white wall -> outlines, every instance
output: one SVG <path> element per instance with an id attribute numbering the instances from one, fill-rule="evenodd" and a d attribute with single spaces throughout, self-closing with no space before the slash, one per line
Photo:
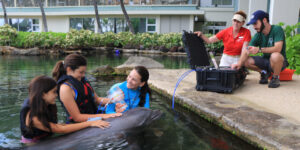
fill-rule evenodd
<path id="1" fill-rule="evenodd" d="M 178 32 L 182 32 L 182 30 L 193 31 L 193 26 L 190 25 L 190 16 L 179 16 L 175 15 L 169 16 L 162 15 L 164 16 L 160 16 L 160 33 Z"/>
<path id="2" fill-rule="evenodd" d="M 241 10 L 245 12 L 247 15 L 247 19 L 250 15 L 249 13 L 248 15 L 249 9 L 249 0 L 239 0 L 238 5 L 238 10 L 237 11 Z"/>
<path id="3" fill-rule="evenodd" d="M 232 25 L 232 17 L 234 13 L 233 7 L 232 9 L 224 10 L 223 11 L 219 10 L 220 11 L 206 9 L 204 17 L 205 17 L 205 22 L 209 21 L 213 21 L 215 22 L 217 21 L 226 22 L 226 27 L 228 27 Z"/>
<path id="4" fill-rule="evenodd" d="M 270 23 L 273 24 L 277 24 L 280 22 L 282 22 L 286 24 L 287 25 L 293 25 L 297 23 L 299 18 L 300 2 L 300 0 L 283 0 L 285 1 L 279 0 L 271 0 L 270 19 Z"/>
<path id="5" fill-rule="evenodd" d="M 287 25 L 292 25 L 296 24 L 299 20 L 300 2 L 300 0 L 270 0 L 270 10 L 269 15 L 270 23 L 273 24 L 277 24 L 280 22 L 282 22 L 286 24 Z M 249 0 L 249 8 L 248 12 L 249 16 L 248 21 L 250 20 L 251 16 L 251 14 L 257 10 L 262 10 L 267 12 L 267 0 Z M 252 35 L 256 33 L 256 32 L 250 24 L 249 28 L 251 32 Z M 240 2 L 242 1 L 244 0 L 240 0 Z"/>
<path id="6" fill-rule="evenodd" d="M 268 1 L 266 0 L 249 0 L 249 4 L 248 15 L 249 16 L 247 20 L 248 23 L 251 19 L 252 13 L 258 10 L 262 10 L 266 12 L 267 12 L 267 7 L 268 9 L 267 5 Z M 250 25 L 248 27 L 251 32 L 251 35 L 254 35 L 256 32 L 253 27 L 254 26 Z M 280 11 L 282 11 L 281 9 Z"/>
<path id="7" fill-rule="evenodd" d="M 51 17 L 49 16 L 47 17 L 48 31 L 59 32 L 69 32 L 69 17 L 67 16 L 55 16 Z M 42 18 L 40 21 L 42 22 Z"/>

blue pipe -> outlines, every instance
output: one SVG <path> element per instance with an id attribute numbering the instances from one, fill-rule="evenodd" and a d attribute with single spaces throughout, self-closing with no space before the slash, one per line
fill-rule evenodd
<path id="1" fill-rule="evenodd" d="M 190 73 L 194 71 L 197 71 L 193 69 L 191 70 L 189 70 L 181 75 L 181 76 L 178 80 L 175 86 L 175 87 L 172 99 L 172 109 L 174 109 L 175 99 L 175 94 L 176 90 L 179 85 L 180 82 Z"/>

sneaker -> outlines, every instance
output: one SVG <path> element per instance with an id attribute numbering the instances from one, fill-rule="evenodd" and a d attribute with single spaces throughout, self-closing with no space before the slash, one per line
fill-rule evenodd
<path id="1" fill-rule="evenodd" d="M 268 87 L 271 88 L 276 88 L 280 86 L 280 82 L 279 78 L 276 78 L 272 77 L 272 79 L 271 79 L 269 84 Z"/>
<path id="2" fill-rule="evenodd" d="M 261 78 L 259 82 L 261 84 L 268 84 L 268 79 L 270 75 L 270 73 L 266 72 L 268 73 L 261 72 Z"/>

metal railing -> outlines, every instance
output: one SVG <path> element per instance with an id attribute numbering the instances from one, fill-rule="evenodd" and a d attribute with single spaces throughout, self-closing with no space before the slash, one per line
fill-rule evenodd
<path id="1" fill-rule="evenodd" d="M 176 5 L 174 6 L 181 5 L 191 5 L 201 7 L 213 7 L 217 8 L 217 7 L 221 8 L 228 7 L 233 7 L 233 0 L 221 0 L 217 1 L 211 0 L 124 0 L 124 4 L 127 5 L 131 6 L 156 5 Z M 72 6 L 93 6 L 94 2 L 94 0 L 42 0 L 44 7 L 61 7 L 67 6 L 65 7 Z M 4 0 L 5 2 L 6 7 L 38 7 L 38 5 L 37 0 Z M 120 0 L 96 0 L 99 6 L 114 5 L 120 5 Z M 0 1 L 0 6 L 2 5 Z M 220 3 L 215 3 L 217 2 L 222 2 Z"/>
<path id="2" fill-rule="evenodd" d="M 195 5 L 199 4 L 196 2 L 199 0 L 124 0 L 124 4 L 127 5 L 137 6 L 142 5 Z M 44 7 L 52 7 L 71 6 L 93 6 L 94 2 L 93 0 L 42 0 Z M 34 0 L 5 0 L 5 3 L 6 7 L 38 7 L 38 3 Z M 98 5 L 120 5 L 120 0 L 97 0 Z M 0 5 L 1 7 L 1 3 L 0 1 Z"/>

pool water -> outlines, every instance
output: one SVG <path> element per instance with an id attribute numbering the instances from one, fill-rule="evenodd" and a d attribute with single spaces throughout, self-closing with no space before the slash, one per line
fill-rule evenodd
<path id="1" fill-rule="evenodd" d="M 89 141 L 87 145 L 84 141 L 73 147 L 67 149 L 135 149 L 152 150 L 169 149 L 180 150 L 184 149 L 193 150 L 227 150 L 232 149 L 241 150 L 251 150 L 256 148 L 233 135 L 214 125 L 200 118 L 196 115 L 177 106 L 172 110 L 170 104 L 170 100 L 154 92 L 151 99 L 151 108 L 161 110 L 164 114 L 162 118 L 154 122 L 149 127 L 137 132 L 122 133 L 115 135 L 111 135 L 101 141 Z M 0 149 L 18 149 L 24 146 L 20 142 L 19 115 L 20 109 L 24 99 L 28 96 L 28 85 L 31 79 L 39 75 L 46 75 L 51 76 L 52 69 L 57 61 L 63 59 L 63 57 L 50 56 L 0 56 L 0 75 L 1 73 L 0 83 Z M 86 57 L 88 60 L 88 70 L 90 71 L 99 66 L 107 64 L 114 67 L 119 65 L 126 61 L 129 55 L 100 54 Z M 116 77 L 96 78 L 88 74 L 86 75 L 99 96 L 105 97 L 107 91 L 113 84 L 124 81 L 125 77 Z M 167 68 L 188 68 L 188 64 L 186 64 L 186 58 L 182 56 L 171 56 L 173 57 L 149 55 L 152 58 L 162 63 Z M 63 122 L 65 114 L 62 109 L 59 102 L 57 102 L 59 110 L 59 122 Z"/>

